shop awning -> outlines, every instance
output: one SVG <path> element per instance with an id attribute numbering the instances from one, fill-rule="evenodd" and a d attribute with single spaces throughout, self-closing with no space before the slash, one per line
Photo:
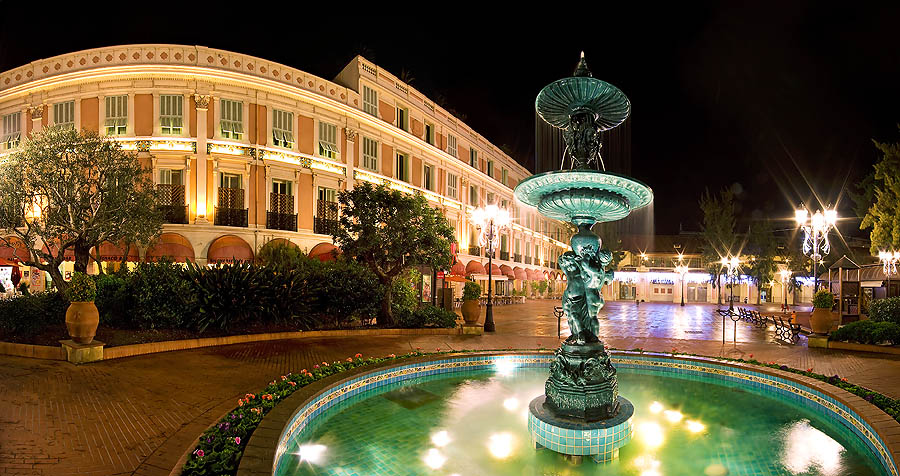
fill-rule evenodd
<path id="1" fill-rule="evenodd" d="M 249 262 L 254 260 L 254 254 L 252 249 L 248 243 L 239 237 L 232 235 L 227 235 L 216 239 L 210 246 L 207 255 L 208 263 L 237 262 Z"/>
<path id="2" fill-rule="evenodd" d="M 13 236 L 5 239 L 10 243 L 8 244 L 0 240 L 0 259 L 4 259 L 10 261 L 23 261 L 27 259 L 29 255 L 25 243 L 18 237 Z"/>
<path id="3" fill-rule="evenodd" d="M 516 267 L 513 269 L 515 278 L 513 279 L 522 280 L 527 280 L 527 274 L 525 270 L 520 267 Z"/>
<path id="4" fill-rule="evenodd" d="M 501 273 L 508 277 L 510 279 L 516 279 L 515 274 L 513 270 L 510 266 L 506 265 L 501 265 L 500 268 Z"/>
<path id="5" fill-rule="evenodd" d="M 317 259 L 324 262 L 334 260 L 341 251 L 338 247 L 330 243 L 323 242 L 316 245 L 309 251 L 308 257 L 311 258 Z"/>
<path id="6" fill-rule="evenodd" d="M 505 275 L 505 273 L 503 273 L 498 265 L 492 262 L 491 267 L 490 274 L 493 275 Z"/>
<path id="7" fill-rule="evenodd" d="M 504 281 L 508 280 L 507 276 L 498 274 L 490 275 L 490 279 L 494 281 Z M 470 277 L 476 280 L 481 280 L 485 281 L 489 279 L 489 276 L 486 274 L 474 274 L 470 276 Z"/>
<path id="8" fill-rule="evenodd" d="M 476 260 L 471 260 L 466 266 L 465 272 L 467 276 L 470 275 L 477 274 L 486 275 L 487 273 L 483 266 L 480 262 Z"/>
<path id="9" fill-rule="evenodd" d="M 58 245 L 53 243 L 47 244 L 45 243 L 42 249 L 44 253 L 50 254 L 51 252 L 54 254 L 58 253 Z M 70 247 L 65 250 L 64 255 L 64 261 L 73 261 L 75 260 L 73 247 Z"/>
<path id="10" fill-rule="evenodd" d="M 453 276 L 457 276 L 464 277 L 466 274 L 466 268 L 461 261 L 456 261 L 453 265 L 450 270 L 449 275 Z"/>
<path id="11" fill-rule="evenodd" d="M 2 258 L 0 258 L 0 267 L 20 267 L 19 263 Z"/>
<path id="12" fill-rule="evenodd" d="M 117 245 L 109 242 L 105 242 L 99 246 L 99 259 L 102 261 L 121 261 L 124 254 L 125 244 L 121 243 Z M 140 261 L 139 251 L 137 245 L 133 244 L 129 247 L 127 261 L 132 262 Z"/>
<path id="13" fill-rule="evenodd" d="M 193 247 L 189 241 L 181 235 L 174 233 L 162 233 L 155 243 L 147 250 L 146 259 L 150 261 L 155 261 L 166 256 L 176 262 L 195 261 L 195 257 Z"/>

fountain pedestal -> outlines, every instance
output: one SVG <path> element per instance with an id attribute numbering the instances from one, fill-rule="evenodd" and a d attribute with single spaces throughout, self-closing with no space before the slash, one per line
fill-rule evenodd
<path id="1" fill-rule="evenodd" d="M 532 438 L 532 444 L 535 449 L 547 448 L 555 452 L 569 456 L 589 456 L 597 463 L 607 462 L 617 458 L 619 449 L 628 443 L 633 435 L 633 420 L 634 408 L 630 401 L 622 397 L 617 397 L 618 414 L 612 418 L 591 422 L 580 419 L 562 417 L 549 408 L 546 402 L 546 396 L 542 395 L 532 400 L 529 407 L 528 428 Z"/>
<path id="2" fill-rule="evenodd" d="M 615 417 L 619 411 L 618 388 L 616 377 L 616 370 L 612 365 L 601 341 L 582 345 L 564 344 L 555 352 L 556 360 L 550 365 L 550 376 L 545 385 L 546 404 L 557 416 L 584 420 L 589 422 Z"/>

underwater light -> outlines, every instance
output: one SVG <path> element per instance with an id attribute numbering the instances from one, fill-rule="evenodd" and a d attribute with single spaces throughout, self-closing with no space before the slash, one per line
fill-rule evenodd
<path id="1" fill-rule="evenodd" d="M 431 436 L 431 440 L 434 445 L 440 447 L 446 446 L 448 444 L 452 441 L 450 437 L 448 432 L 444 430 L 435 433 Z"/>
<path id="2" fill-rule="evenodd" d="M 427 466 L 432 469 L 438 469 L 443 466 L 447 459 L 440 451 L 432 447 L 426 454 L 424 461 Z"/>
<path id="3" fill-rule="evenodd" d="M 663 412 L 666 419 L 671 423 L 677 423 L 683 419 L 683 414 L 677 411 L 673 410 L 668 410 Z"/>
<path id="4" fill-rule="evenodd" d="M 655 448 L 661 446 L 664 441 L 664 432 L 661 426 L 654 422 L 642 422 L 637 426 L 636 431 L 637 434 L 643 443 L 650 448 Z"/>
<path id="5" fill-rule="evenodd" d="M 651 413 L 657 414 L 663 411 L 664 407 L 663 406 L 660 402 L 656 401 L 655 401 L 650 405 L 650 409 Z"/>
<path id="6" fill-rule="evenodd" d="M 688 420 L 686 424 L 688 430 L 693 433 L 697 433 L 701 432 L 705 430 L 705 425 L 704 425 L 698 421 Z"/>
<path id="7" fill-rule="evenodd" d="M 506 376 L 511 374 L 516 367 L 515 363 L 509 360 L 497 360 L 494 365 L 495 369 L 498 374 Z"/>
<path id="8" fill-rule="evenodd" d="M 327 447 L 324 445 L 300 445 L 297 453 L 302 461 L 306 461 L 310 463 L 317 464 L 322 462 Z"/>
<path id="9" fill-rule="evenodd" d="M 514 411 L 518 408 L 519 402 L 515 397 L 512 397 L 505 399 L 503 403 L 504 408 L 505 408 L 510 411 Z"/>
<path id="10" fill-rule="evenodd" d="M 842 445 L 820 430 L 810 425 L 809 420 L 802 420 L 792 424 L 782 431 L 785 444 L 785 451 L 782 462 L 789 471 L 795 474 L 802 474 L 813 468 L 817 469 L 824 475 L 834 475 L 840 468 L 841 453 L 845 450 Z"/>
<path id="11" fill-rule="evenodd" d="M 509 433 L 498 433 L 490 436 L 488 446 L 490 452 L 496 459 L 504 459 L 511 455 L 513 448 L 513 436 Z"/>

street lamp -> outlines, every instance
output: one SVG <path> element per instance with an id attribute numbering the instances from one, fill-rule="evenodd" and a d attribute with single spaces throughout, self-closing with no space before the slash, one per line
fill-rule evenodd
<path id="1" fill-rule="evenodd" d="M 684 295 L 684 285 L 685 277 L 689 270 L 689 266 L 686 265 L 681 261 L 683 256 L 679 255 L 679 264 L 675 268 L 675 272 L 680 276 L 681 280 L 681 307 L 685 306 Z"/>
<path id="2" fill-rule="evenodd" d="M 785 268 L 780 271 L 779 273 L 781 277 L 783 295 L 784 305 L 784 309 L 786 310 L 788 309 L 787 300 L 787 284 L 793 272 Z"/>
<path id="3" fill-rule="evenodd" d="M 900 252 L 896 251 L 892 252 L 882 251 L 879 254 L 879 259 L 883 264 L 883 269 L 884 273 L 887 277 L 886 293 L 885 297 L 890 297 L 890 278 L 891 274 L 897 274 L 897 265 L 900 260 Z"/>
<path id="4" fill-rule="evenodd" d="M 472 212 L 471 219 L 472 223 L 480 229 L 479 240 L 479 245 L 486 248 L 488 252 L 488 289 L 486 315 L 485 319 L 484 328 L 484 332 L 495 332 L 495 327 L 492 312 L 492 300 L 491 295 L 492 283 L 492 255 L 500 240 L 500 232 L 510 224 L 510 218 L 508 210 L 500 208 L 492 204 L 482 208 L 477 208 Z"/>
<path id="5" fill-rule="evenodd" d="M 837 212 L 833 209 L 827 209 L 823 211 L 817 211 L 810 217 L 809 212 L 801 203 L 801 207 L 795 210 L 795 218 L 804 233 L 804 238 L 802 246 L 802 252 L 813 260 L 814 287 L 813 292 L 817 291 L 818 285 L 818 277 L 817 268 L 823 257 L 830 253 L 830 244 L 827 237 L 828 232 L 835 226 L 837 219 Z"/>
<path id="6" fill-rule="evenodd" d="M 722 266 L 726 267 L 728 275 L 732 278 L 731 287 L 730 297 L 729 310 L 733 312 L 733 293 L 734 281 L 733 277 L 735 270 L 739 267 L 740 261 L 738 257 L 731 257 L 727 258 L 723 257 L 721 261 Z"/>

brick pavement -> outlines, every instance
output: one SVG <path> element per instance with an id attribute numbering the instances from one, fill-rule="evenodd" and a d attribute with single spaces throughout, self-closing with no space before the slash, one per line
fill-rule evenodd
<path id="1" fill-rule="evenodd" d="M 323 360 L 332 361 L 360 352 L 366 355 L 383 355 L 413 350 L 460 349 L 551 348 L 558 346 L 552 301 L 533 301 L 526 304 L 495 307 L 498 334 L 486 336 L 408 336 L 311 338 L 236 345 L 148 355 L 74 366 L 69 363 L 0 356 L 0 474 L 168 475 L 181 455 L 207 426 L 233 407 L 239 395 L 258 390 L 280 374 L 305 368 Z M 753 357 L 829 374 L 846 375 L 852 381 L 900 398 L 900 356 L 832 351 L 778 343 L 770 331 L 738 323 L 738 343 L 733 345 L 731 323 L 726 323 L 727 344 L 721 345 L 721 319 L 712 315 L 713 306 L 656 304 L 608 303 L 601 321 L 601 336 L 611 347 L 682 352 L 739 358 Z"/>

